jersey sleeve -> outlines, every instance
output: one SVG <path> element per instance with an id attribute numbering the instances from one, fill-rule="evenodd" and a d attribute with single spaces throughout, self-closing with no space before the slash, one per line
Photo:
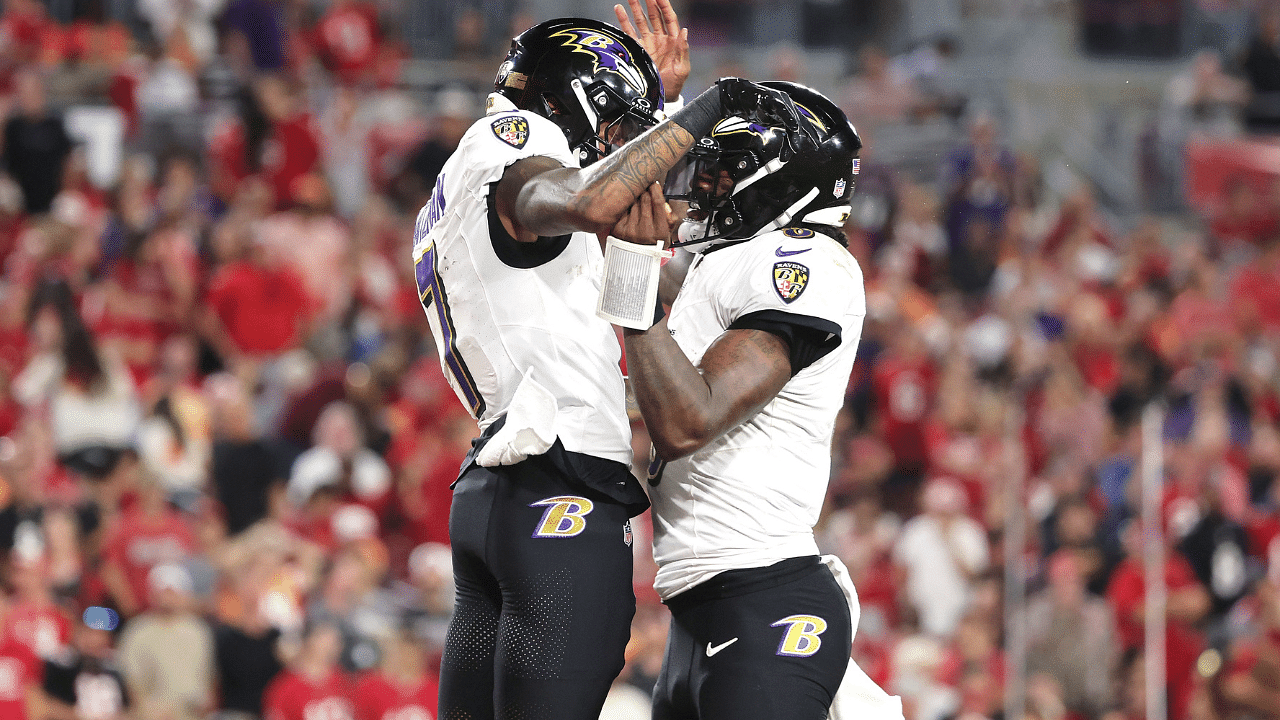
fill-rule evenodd
<path id="1" fill-rule="evenodd" d="M 480 187 L 499 180 L 507 167 L 521 159 L 537 156 L 549 157 L 567 166 L 576 167 L 566 140 L 560 128 L 545 118 L 526 111 L 513 111 L 492 114 L 480 119 L 469 128 L 460 142 L 457 152 L 457 167 L 463 170 L 466 187 Z"/>
<path id="2" fill-rule="evenodd" d="M 851 256 L 828 239 L 810 232 L 789 230 L 759 237 L 752 241 L 745 257 L 736 270 L 738 276 L 728 283 L 722 310 L 727 316 L 729 329 L 760 329 L 779 336 L 788 343 L 793 376 L 839 347 L 844 337 L 850 317 L 865 315 L 865 299 L 861 273 Z"/>

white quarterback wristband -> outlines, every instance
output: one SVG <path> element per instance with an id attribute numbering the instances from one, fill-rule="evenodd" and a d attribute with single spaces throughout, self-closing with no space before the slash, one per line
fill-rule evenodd
<path id="1" fill-rule="evenodd" d="M 604 258 L 604 274 L 597 310 L 598 316 L 614 324 L 633 329 L 644 330 L 653 326 L 656 305 L 660 271 L 663 260 L 671 258 L 675 253 L 658 245 L 644 245 L 627 242 L 610 236 L 607 240 Z"/>

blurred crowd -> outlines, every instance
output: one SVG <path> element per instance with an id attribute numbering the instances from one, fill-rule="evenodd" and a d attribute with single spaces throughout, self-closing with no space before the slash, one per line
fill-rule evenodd
<path id="1" fill-rule="evenodd" d="M 483 100 L 473 78 L 493 73 L 505 49 L 476 9 L 455 13 L 453 76 L 421 93 L 399 82 L 408 53 L 390 3 L 365 0 L 136 0 L 133 27 L 88 10 L 57 19 L 38 0 L 5 0 L 0 31 L 0 432 L 0 717 L 36 720 L 312 720 L 430 720 L 453 590 L 448 543 L 449 486 L 477 428 L 442 379 L 409 264 L 413 217 Z M 818 541 L 850 567 L 862 601 L 854 655 L 873 678 L 905 701 L 908 720 L 1002 719 L 1004 690 L 1020 669 L 1010 666 L 1004 599 L 1008 566 L 1025 585 L 1026 717 L 1038 720 L 1145 720 L 1144 541 L 1165 542 L 1167 696 L 1170 720 L 1280 719 L 1280 184 L 1230 183 L 1218 208 L 1118 223 L 1100 208 L 1088 183 L 1050 191 L 1038 159 L 1009 148 L 997 116 L 967 102 L 952 67 L 960 47 L 946 37 L 895 57 L 869 46 L 843 86 L 820 88 L 840 100 L 868 142 L 848 237 L 867 277 L 868 319 L 833 446 L 832 483 Z M 644 719 L 660 661 L 668 616 L 650 586 L 654 568 L 645 542 L 636 542 L 639 603 L 628 660 L 603 717 Z M 1199 122 L 1225 105 L 1233 122 L 1264 88 L 1227 74 L 1221 58 L 1205 56 L 1170 81 L 1170 102 Z M 1142 412 L 1155 401 L 1165 410 L 1160 527 L 1141 526 Z M 961 131 L 925 176 L 897 167 L 876 139 L 941 122 Z M 777 49 L 766 74 L 804 82 L 804 53 Z M 1280 67 L 1280 32 L 1264 21 L 1250 55 Z M 111 607 L 122 620 L 114 631 L 80 619 L 88 607 Z M 1005 538 L 1022 521 L 1028 543 L 1009 554 Z M 647 459 L 647 436 L 635 418 L 636 455 Z"/>

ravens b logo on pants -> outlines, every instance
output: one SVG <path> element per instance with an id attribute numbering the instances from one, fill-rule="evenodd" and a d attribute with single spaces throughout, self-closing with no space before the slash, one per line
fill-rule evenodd
<path id="1" fill-rule="evenodd" d="M 822 645 L 820 636 L 827 628 L 827 623 L 823 618 L 812 615 L 793 615 L 774 622 L 771 627 L 789 626 L 780 643 L 776 654 L 781 656 L 798 657 L 808 657 L 814 655 Z"/>
<path id="2" fill-rule="evenodd" d="M 566 495 L 547 498 L 531 504 L 530 507 L 547 507 L 532 537 L 537 538 L 564 538 L 576 536 L 585 530 L 586 524 L 585 516 L 592 511 L 594 504 L 586 498 Z"/>

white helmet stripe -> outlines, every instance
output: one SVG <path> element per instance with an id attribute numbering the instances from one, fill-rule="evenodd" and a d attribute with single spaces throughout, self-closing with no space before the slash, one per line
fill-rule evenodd
<path id="1" fill-rule="evenodd" d="M 598 116 L 585 94 L 585 91 L 580 80 L 575 78 L 570 83 L 572 89 L 575 95 L 578 99 L 590 123 L 591 131 L 593 135 L 599 132 L 599 121 Z"/>

